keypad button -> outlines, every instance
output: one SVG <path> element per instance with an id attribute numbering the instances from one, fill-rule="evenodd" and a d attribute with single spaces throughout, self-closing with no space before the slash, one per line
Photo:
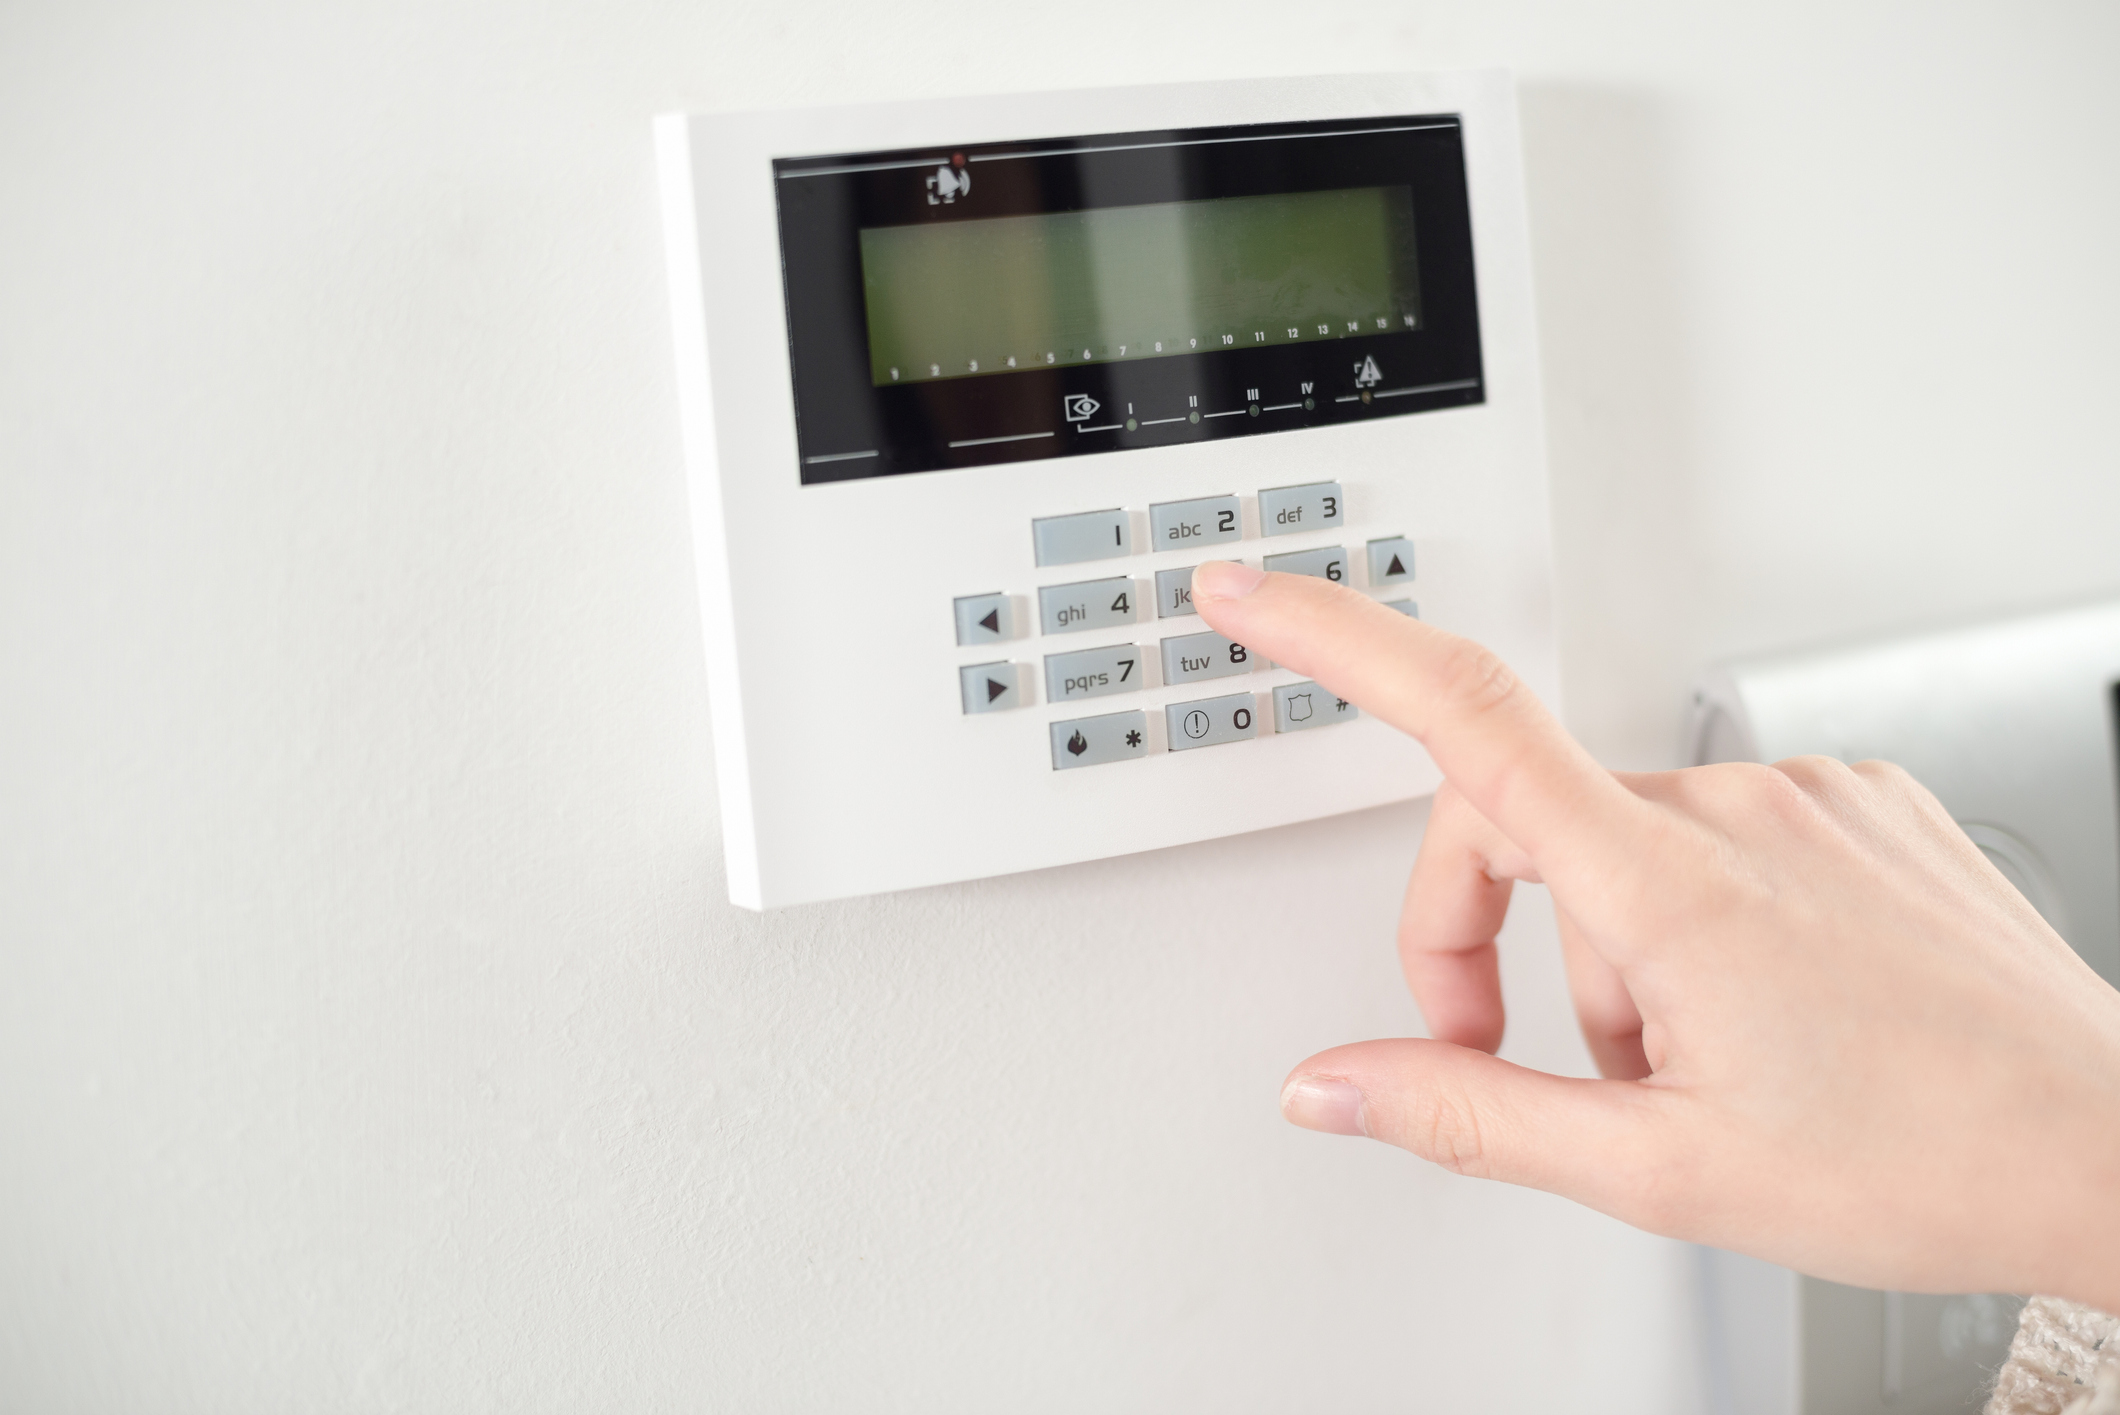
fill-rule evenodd
<path id="1" fill-rule="evenodd" d="M 1021 666 L 1013 663 L 999 662 L 961 667 L 960 672 L 960 689 L 963 712 L 968 715 L 1000 711 L 1020 707 L 1023 703 Z"/>
<path id="2" fill-rule="evenodd" d="M 999 593 L 959 597 L 954 602 L 957 644 L 965 646 L 1003 641 L 1017 637 L 1013 606 L 1009 596 Z"/>
<path id="3" fill-rule="evenodd" d="M 1416 602 L 1408 599 L 1383 602 L 1386 608 L 1391 609 L 1417 620 L 1420 616 Z"/>
<path id="4" fill-rule="evenodd" d="M 1151 504 L 1149 511 L 1153 551 L 1167 551 L 1242 539 L 1240 502 L 1236 496 L 1218 496 L 1185 501 Z"/>
<path id="5" fill-rule="evenodd" d="M 1367 544 L 1367 560 L 1370 585 L 1379 588 L 1397 584 L 1413 579 L 1415 562 L 1413 541 L 1401 537 L 1370 540 Z"/>
<path id="6" fill-rule="evenodd" d="M 1356 707 L 1313 682 L 1306 681 L 1275 688 L 1273 694 L 1276 733 L 1301 731 L 1356 719 L 1360 714 Z"/>
<path id="7" fill-rule="evenodd" d="M 1047 701 L 1056 703 L 1138 690 L 1143 682 L 1140 649 L 1134 645 L 1120 645 L 1046 656 L 1044 661 Z"/>
<path id="8" fill-rule="evenodd" d="M 1174 617 L 1192 615 L 1197 613 L 1192 601 L 1191 586 L 1194 567 L 1189 566 L 1156 572 L 1157 617 Z"/>
<path id="9" fill-rule="evenodd" d="M 1039 592 L 1040 615 L 1043 632 L 1047 634 L 1067 633 L 1132 624 L 1136 621 L 1135 607 L 1136 583 L 1127 576 L 1041 588 Z"/>
<path id="10" fill-rule="evenodd" d="M 1309 530 L 1335 529 L 1344 524 L 1344 497 L 1339 482 L 1328 482 L 1263 490 L 1259 494 L 1261 529 L 1264 536 L 1286 535 Z"/>
<path id="11" fill-rule="evenodd" d="M 1346 578 L 1346 557 L 1344 548 L 1335 546 L 1311 550 L 1264 556 L 1262 562 L 1265 570 L 1316 577 L 1336 582 L 1344 582 Z"/>
<path id="12" fill-rule="evenodd" d="M 1250 739 L 1256 736 L 1256 701 L 1250 693 L 1167 705 L 1165 709 L 1169 750 L 1174 752 Z"/>
<path id="13" fill-rule="evenodd" d="M 1099 511 L 1036 519 L 1032 523 L 1036 564 L 1040 566 L 1062 565 L 1131 555 L 1131 518 L 1125 510 L 1111 509 Z"/>
<path id="14" fill-rule="evenodd" d="M 1052 723 L 1049 728 L 1052 762 L 1055 771 L 1141 758 L 1148 754 L 1146 712 L 1140 710 Z"/>
<path id="15" fill-rule="evenodd" d="M 1234 643 L 1220 634 L 1209 631 L 1166 638 L 1161 641 L 1161 660 L 1164 684 L 1174 685 L 1252 672 L 1259 661 L 1245 646 Z"/>

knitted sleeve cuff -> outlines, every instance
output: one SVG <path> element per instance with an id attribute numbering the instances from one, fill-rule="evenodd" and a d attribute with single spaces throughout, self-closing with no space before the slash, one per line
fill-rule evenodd
<path id="1" fill-rule="evenodd" d="M 2033 1297 L 2026 1303 L 2006 1362 L 2001 1368 L 1984 1415 L 2120 1415 L 2120 1317 L 2058 1298 Z"/>

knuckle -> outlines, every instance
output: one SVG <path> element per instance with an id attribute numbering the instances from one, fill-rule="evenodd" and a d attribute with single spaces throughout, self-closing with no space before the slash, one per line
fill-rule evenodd
<path id="1" fill-rule="evenodd" d="M 1767 809 L 1800 803 L 1803 793 L 1800 784 L 1779 766 L 1735 762 L 1694 767 L 1677 775 L 1694 802 L 1730 801 L 1749 809 Z"/>
<path id="2" fill-rule="evenodd" d="M 1827 760 L 1822 758 L 1796 758 L 1770 765 L 1744 764 L 1730 768 L 1736 796 L 1743 807 L 1784 819 L 1807 817 L 1815 811 L 1819 773 L 1816 763 Z"/>
<path id="3" fill-rule="evenodd" d="M 1440 665 L 1440 677 L 1446 696 L 1463 710 L 1477 714 L 1493 711 L 1511 700 L 1517 693 L 1519 681 L 1506 662 L 1491 650 L 1473 641 L 1458 639 L 1446 649 Z"/>
<path id="4" fill-rule="evenodd" d="M 1822 755 L 1810 754 L 1786 759 L 1774 764 L 1772 769 L 1799 787 L 1814 793 L 1834 791 L 1843 787 L 1853 776 L 1851 769 L 1839 760 Z"/>
<path id="5" fill-rule="evenodd" d="M 1409 1147 L 1426 1159 L 1454 1173 L 1474 1177 L 1485 1177 L 1489 1166 L 1486 1142 L 1477 1108 L 1460 1088 L 1446 1081 L 1428 1088 L 1414 1104 L 1408 1138 Z"/>
<path id="6" fill-rule="evenodd" d="M 1903 793 L 1920 785 L 1917 779 L 1903 767 L 1894 762 L 1881 759 L 1865 759 L 1850 766 L 1848 770 L 1873 786 L 1883 788 L 1896 793 Z"/>

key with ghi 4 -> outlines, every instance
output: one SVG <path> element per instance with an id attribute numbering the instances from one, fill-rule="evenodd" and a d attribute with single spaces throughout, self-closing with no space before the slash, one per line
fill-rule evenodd
<path id="1" fill-rule="evenodd" d="M 1131 578 L 1120 577 L 1047 587 L 1039 591 L 1040 616 L 1044 633 L 1059 634 L 1130 624 L 1135 621 L 1134 599 L 1135 585 Z"/>

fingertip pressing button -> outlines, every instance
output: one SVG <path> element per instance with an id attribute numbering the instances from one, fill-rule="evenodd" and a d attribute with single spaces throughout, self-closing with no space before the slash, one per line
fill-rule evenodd
<path id="1" fill-rule="evenodd" d="M 1187 566 L 1157 572 L 1155 578 L 1157 597 L 1157 613 L 1159 617 L 1177 617 L 1197 614 L 1191 591 L 1194 567 Z"/>
<path id="2" fill-rule="evenodd" d="M 1023 704 L 1021 665 L 1003 662 L 960 667 L 960 692 L 963 714 L 972 715 L 1013 709 Z"/>

